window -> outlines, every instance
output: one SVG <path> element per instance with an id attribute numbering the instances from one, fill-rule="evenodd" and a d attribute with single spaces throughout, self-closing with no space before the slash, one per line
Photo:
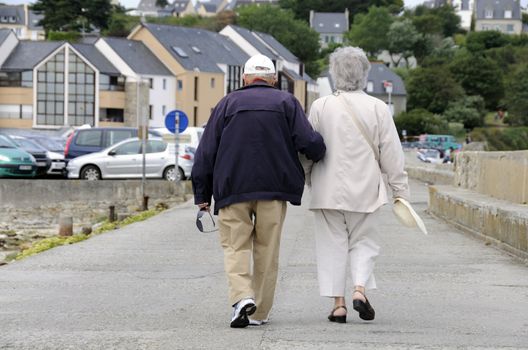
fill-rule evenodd
<path id="1" fill-rule="evenodd" d="M 160 153 L 165 151 L 167 147 L 167 145 L 165 142 L 157 140 L 149 140 L 147 144 L 146 153 Z"/>
<path id="2" fill-rule="evenodd" d="M 198 101 L 198 77 L 194 77 L 194 100 L 197 101 Z"/>
<path id="3" fill-rule="evenodd" d="M 197 125 L 198 115 L 198 107 L 195 106 L 194 108 L 193 121 L 194 125 L 196 126 Z"/>
<path id="4" fill-rule="evenodd" d="M 201 54 L 201 50 L 197 47 L 196 46 L 192 46 L 192 50 L 197 53 L 200 54 Z"/>
<path id="5" fill-rule="evenodd" d="M 241 67 L 237 66 L 228 66 L 228 74 L 227 89 L 227 93 L 229 93 L 241 87 Z"/>
<path id="6" fill-rule="evenodd" d="M 188 56 L 184 50 L 179 47 L 173 46 L 172 45 L 172 50 L 179 56 L 183 58 L 188 58 Z"/>
<path id="7" fill-rule="evenodd" d="M 485 12 L 485 18 L 493 18 L 493 10 L 491 9 L 486 9 Z"/>
<path id="8" fill-rule="evenodd" d="M 340 23 L 335 23 L 335 28 L 339 28 L 340 27 Z"/>
<path id="9" fill-rule="evenodd" d="M 149 78 L 148 81 L 149 79 L 149 88 L 152 89 L 153 89 L 154 82 L 153 78 Z"/>
<path id="10" fill-rule="evenodd" d="M 148 113 L 149 120 L 152 120 L 153 118 L 153 106 L 151 105 L 149 105 L 149 115 Z"/>
<path id="11" fill-rule="evenodd" d="M 214 90 L 215 86 L 215 78 L 211 78 L 210 82 L 211 88 L 213 88 Z"/>
<path id="12" fill-rule="evenodd" d="M 466 11 L 470 10 L 469 9 L 469 0 L 462 0 L 461 6 L 461 10 Z"/>
<path id="13" fill-rule="evenodd" d="M 121 122 L 121 124 L 124 120 L 124 110 L 122 109 L 105 108 L 101 108 L 99 111 L 99 119 L 100 121 L 111 122 Z"/>
<path id="14" fill-rule="evenodd" d="M 95 72 L 80 58 L 74 52 L 70 51 L 68 61 L 69 61 L 68 84 L 68 119 L 69 125 L 75 126 L 87 124 L 93 126 L 95 122 Z M 48 61 L 48 70 L 57 69 L 64 64 L 63 62 L 51 62 L 52 66 Z M 55 67 L 52 65 L 55 63 Z"/>
<path id="15" fill-rule="evenodd" d="M 329 36 L 325 35 L 325 43 L 328 43 L 329 41 Z"/>
<path id="16" fill-rule="evenodd" d="M 130 130 L 109 130 L 107 133 L 107 139 L 105 143 L 106 148 L 107 147 L 122 141 L 128 138 L 134 137 L 134 133 Z"/>
<path id="17" fill-rule="evenodd" d="M 166 81 L 165 77 L 162 81 L 162 86 L 163 90 L 166 90 Z"/>
<path id="18" fill-rule="evenodd" d="M 65 112 L 66 104 L 64 93 L 64 64 L 65 50 L 61 50 L 37 70 L 37 125 L 46 125 L 61 126 L 65 124 L 64 116 Z M 32 78 L 32 71 L 24 74 L 25 85 L 32 86 L 34 84 L 28 80 Z"/>
<path id="19" fill-rule="evenodd" d="M 512 24 L 508 24 L 506 27 L 506 31 L 509 32 L 513 32 L 514 30 L 514 25 Z"/>
<path id="20" fill-rule="evenodd" d="M 16 23 L 17 21 L 17 17 L 13 16 L 10 16 L 9 18 L 9 22 L 12 23 Z"/>
<path id="21" fill-rule="evenodd" d="M 132 155 L 139 154 L 140 152 L 140 141 L 132 141 L 124 144 L 114 149 L 116 155 Z"/>
<path id="22" fill-rule="evenodd" d="M 0 22 L 5 23 L 9 22 L 8 21 L 8 17 L 7 16 L 4 16 L 0 17 Z"/>
<path id="23" fill-rule="evenodd" d="M 512 17 L 512 11 L 510 10 L 505 10 L 504 17 L 504 18 L 509 19 L 513 18 Z"/>
<path id="24" fill-rule="evenodd" d="M 0 72 L 0 87 L 33 87 L 33 71 L 24 71 L 22 72 Z"/>
<path id="25" fill-rule="evenodd" d="M 373 92 L 373 81 L 368 81 L 367 84 L 367 92 Z"/>
<path id="26" fill-rule="evenodd" d="M 183 81 L 181 80 L 177 80 L 177 89 L 178 91 L 182 91 L 183 89 Z"/>
<path id="27" fill-rule="evenodd" d="M 76 139 L 76 145 L 81 146 L 88 146 L 101 147 L 102 143 L 102 139 L 103 131 L 101 130 L 81 130 L 78 135 Z"/>

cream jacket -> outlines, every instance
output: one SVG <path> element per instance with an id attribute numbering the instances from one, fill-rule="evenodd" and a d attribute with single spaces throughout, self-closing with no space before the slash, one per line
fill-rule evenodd
<path id="1" fill-rule="evenodd" d="M 307 182 L 312 192 L 310 209 L 332 209 L 366 213 L 372 213 L 388 201 L 386 188 L 382 174 L 386 174 L 389 186 L 392 190 L 394 198 L 401 197 L 410 200 L 407 174 L 404 170 L 404 154 L 393 119 L 387 105 L 382 101 L 361 91 L 341 92 L 352 110 L 355 111 L 357 119 L 362 123 L 373 143 L 378 145 L 380 155 L 378 163 L 370 146 L 349 116 L 341 98 L 331 95 L 317 99 L 311 107 L 309 119 L 314 129 L 323 136 L 327 149 L 325 157 L 316 164 L 303 160 Z"/>

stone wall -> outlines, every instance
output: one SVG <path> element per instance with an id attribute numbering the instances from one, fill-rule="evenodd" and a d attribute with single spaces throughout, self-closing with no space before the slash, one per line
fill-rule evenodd
<path id="1" fill-rule="evenodd" d="M 516 151 L 512 152 L 461 152 L 457 157 L 455 169 L 455 185 L 461 188 L 467 189 L 501 199 L 520 204 L 527 204 L 528 198 L 528 151 Z"/>
<path id="2" fill-rule="evenodd" d="M 113 204 L 116 208 L 116 212 L 137 210 L 142 205 L 141 181 L 137 180 L 94 181 L 68 180 L 0 180 L 0 223 L 12 227 L 32 227 L 40 229 L 56 224 L 60 215 L 73 216 L 75 225 L 89 224 L 108 213 L 108 207 Z M 169 205 L 184 201 L 192 191 L 189 183 L 183 182 L 178 187 L 173 183 L 162 180 L 147 180 L 145 189 L 146 195 L 150 198 L 148 207 L 152 207 L 161 202 Z"/>

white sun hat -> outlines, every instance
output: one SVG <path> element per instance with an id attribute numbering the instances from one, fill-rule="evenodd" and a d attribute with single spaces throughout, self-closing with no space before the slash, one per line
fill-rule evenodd
<path id="1" fill-rule="evenodd" d="M 253 56 L 245 63 L 244 70 L 244 74 L 275 74 L 275 67 L 271 59 L 264 55 L 258 54 Z"/>
<path id="2" fill-rule="evenodd" d="M 402 198 L 396 198 L 393 207 L 393 211 L 395 215 L 401 223 L 405 226 L 413 228 L 414 227 L 418 227 L 424 234 L 428 234 L 425 226 L 423 220 L 419 216 L 414 210 L 411 205 L 408 201 Z"/>

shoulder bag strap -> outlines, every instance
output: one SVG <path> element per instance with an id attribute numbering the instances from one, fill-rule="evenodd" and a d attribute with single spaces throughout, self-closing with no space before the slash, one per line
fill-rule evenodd
<path id="1" fill-rule="evenodd" d="M 337 97 L 345 107 L 345 108 L 350 116 L 355 125 L 362 135 L 365 140 L 369 145 L 373 152 L 375 158 L 378 163 L 379 163 L 379 150 L 377 146 L 375 146 L 371 139 L 368 135 L 364 126 L 357 118 L 356 115 L 342 94 L 339 94 Z"/>

